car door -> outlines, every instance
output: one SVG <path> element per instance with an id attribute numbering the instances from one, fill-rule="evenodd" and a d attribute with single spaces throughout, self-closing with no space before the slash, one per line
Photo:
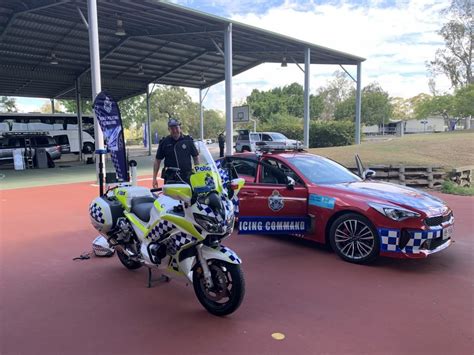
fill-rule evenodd
<path id="1" fill-rule="evenodd" d="M 246 184 L 239 194 L 239 232 L 243 234 L 247 233 L 280 234 L 305 233 L 310 227 L 310 220 L 308 216 L 308 189 L 295 172 L 279 159 L 264 157 L 258 162 L 256 179 L 254 183 Z M 288 175 L 295 181 L 294 185 L 289 184 Z"/>

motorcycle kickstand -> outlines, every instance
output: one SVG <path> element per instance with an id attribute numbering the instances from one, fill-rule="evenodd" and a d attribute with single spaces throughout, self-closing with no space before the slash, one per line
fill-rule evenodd
<path id="1" fill-rule="evenodd" d="M 148 283 L 147 288 L 151 288 L 152 286 L 152 269 L 150 268 L 148 268 Z M 170 282 L 170 280 L 171 280 L 169 276 L 162 274 L 158 280 L 155 281 L 164 282 Z"/>

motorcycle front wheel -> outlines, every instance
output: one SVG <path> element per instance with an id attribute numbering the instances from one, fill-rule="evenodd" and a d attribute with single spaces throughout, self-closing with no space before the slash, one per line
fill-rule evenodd
<path id="1" fill-rule="evenodd" d="M 122 251 L 121 251 L 117 249 L 116 252 L 118 257 L 120 261 L 126 268 L 130 270 L 134 270 L 139 268 L 143 265 L 141 263 L 132 259 Z"/>
<path id="2" fill-rule="evenodd" d="M 203 271 L 201 266 L 197 265 L 193 274 L 193 285 L 196 296 L 205 309 L 212 314 L 218 316 L 224 316 L 232 313 L 241 305 L 245 292 L 245 285 L 243 273 L 239 265 L 233 264 L 221 260 L 211 259 L 207 261 L 211 273 L 213 284 L 211 288 L 207 287 L 204 277 Z"/>

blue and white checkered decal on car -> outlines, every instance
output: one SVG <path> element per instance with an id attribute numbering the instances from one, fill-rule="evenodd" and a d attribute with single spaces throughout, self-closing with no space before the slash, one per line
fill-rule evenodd
<path id="1" fill-rule="evenodd" d="M 214 249 L 219 251 L 227 256 L 231 261 L 236 263 L 237 264 L 241 264 L 242 262 L 235 252 L 228 248 L 224 246 L 220 245 L 221 246 L 214 247 Z"/>
<path id="2" fill-rule="evenodd" d="M 379 234 L 381 242 L 381 250 L 383 251 L 400 252 L 400 248 L 399 250 L 398 245 L 400 231 L 398 230 L 383 229 L 379 229 Z"/>
<path id="3" fill-rule="evenodd" d="M 159 240 L 167 233 L 173 230 L 176 227 L 171 222 L 164 220 L 163 220 L 159 222 L 154 226 L 146 237 L 150 237 L 154 241 Z"/>
<path id="4" fill-rule="evenodd" d="M 103 224 L 105 223 L 104 216 L 101 207 L 96 203 L 92 203 L 89 208 L 90 216 L 97 222 Z"/>
<path id="5" fill-rule="evenodd" d="M 381 250 L 391 252 L 402 252 L 406 253 L 415 254 L 419 253 L 422 245 L 426 240 L 439 238 L 442 237 L 442 229 L 431 230 L 427 231 L 417 230 L 410 230 L 408 231 L 410 238 L 404 248 L 400 250 L 399 244 L 400 234 L 400 230 L 392 229 L 388 229 L 380 228 L 379 232 L 381 243 Z"/>

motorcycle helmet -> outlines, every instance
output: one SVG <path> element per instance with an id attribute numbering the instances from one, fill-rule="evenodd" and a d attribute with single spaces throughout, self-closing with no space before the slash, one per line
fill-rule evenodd
<path id="1" fill-rule="evenodd" d="M 109 247 L 107 240 L 102 236 L 97 236 L 94 240 L 92 244 L 93 251 L 96 256 L 103 257 L 109 257 L 113 255 L 115 250 Z"/>

